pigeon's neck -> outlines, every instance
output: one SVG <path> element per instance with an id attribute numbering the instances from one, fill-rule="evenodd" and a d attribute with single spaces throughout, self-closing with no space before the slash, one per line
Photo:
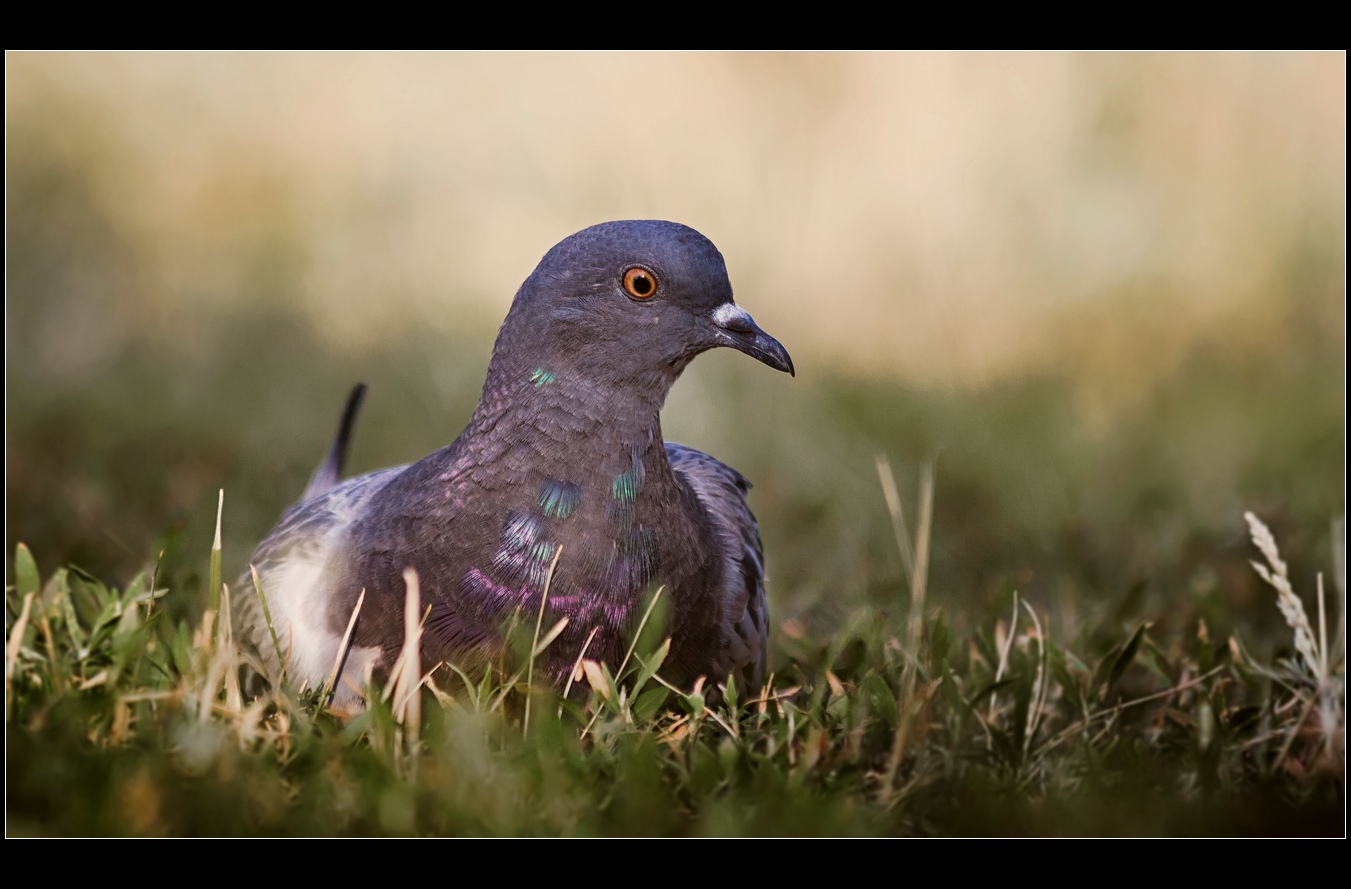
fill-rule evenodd
<path id="1" fill-rule="evenodd" d="M 528 446 L 576 462 L 614 455 L 656 451 L 664 455 L 659 416 L 670 382 L 654 379 L 646 385 L 635 385 L 632 381 L 608 382 L 545 363 L 504 367 L 495 363 L 486 381 L 480 400 L 466 432 L 481 441 L 496 441 Z"/>

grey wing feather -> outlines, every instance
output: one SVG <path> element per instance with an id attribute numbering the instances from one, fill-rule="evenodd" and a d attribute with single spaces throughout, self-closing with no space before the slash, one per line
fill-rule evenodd
<path id="1" fill-rule="evenodd" d="M 408 467 L 398 466 L 350 479 L 288 509 L 281 521 L 256 548 L 249 563 L 257 570 L 278 639 L 278 645 L 291 653 L 288 675 L 297 675 L 312 687 L 322 680 L 334 657 L 325 646 L 336 648 L 338 632 L 332 627 L 346 612 L 337 600 L 337 591 L 327 588 L 327 569 L 337 556 L 347 529 L 363 514 L 370 499 Z M 274 676 L 284 653 L 275 650 L 249 569 L 239 579 L 233 617 L 237 638 L 246 652 L 266 667 Z M 332 617 L 336 607 L 339 619 Z"/>
<path id="2" fill-rule="evenodd" d="M 681 445 L 666 443 L 666 452 L 673 470 L 689 484 L 715 524 L 724 546 L 724 573 L 722 586 L 724 662 L 715 664 L 710 678 L 733 675 L 740 690 L 758 692 L 765 678 L 769 626 L 765 593 L 763 551 L 757 524 L 745 498 L 752 486 L 740 473 L 706 454 Z"/>

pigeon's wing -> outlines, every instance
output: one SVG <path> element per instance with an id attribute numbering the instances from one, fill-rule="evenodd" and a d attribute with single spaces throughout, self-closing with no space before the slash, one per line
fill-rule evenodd
<path id="1" fill-rule="evenodd" d="M 724 569 L 720 592 L 723 609 L 722 653 L 711 669 L 710 680 L 718 681 L 730 674 L 735 677 L 739 691 L 758 692 L 764 680 L 767 656 L 768 620 L 764 583 L 763 552 L 757 523 L 745 499 L 751 485 L 740 473 L 702 452 L 678 444 L 666 443 L 666 452 L 672 468 L 693 490 L 716 529 L 723 546 Z"/>
<path id="2" fill-rule="evenodd" d="M 268 607 L 264 610 L 250 570 L 246 570 L 237 585 L 233 620 L 242 648 L 265 666 L 266 673 L 275 678 L 282 663 L 296 686 L 318 686 L 330 673 L 339 655 L 343 633 L 358 591 L 345 588 L 335 577 L 335 569 L 342 563 L 349 527 L 364 513 L 372 497 L 408 467 L 394 467 L 344 481 L 290 508 L 254 552 L 249 564 L 256 572 Z M 344 676 L 358 682 L 366 665 L 379 666 L 380 649 L 353 646 L 345 661 Z M 337 700 L 351 697 L 341 682 Z"/>

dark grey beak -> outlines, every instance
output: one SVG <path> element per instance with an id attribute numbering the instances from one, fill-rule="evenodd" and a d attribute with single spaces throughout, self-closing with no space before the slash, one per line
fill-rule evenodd
<path id="1" fill-rule="evenodd" d="M 760 328 L 746 311 L 733 303 L 729 302 L 718 307 L 710 316 L 718 329 L 716 335 L 717 345 L 726 346 L 736 349 L 775 369 L 795 376 L 793 362 L 786 350 L 778 341 Z"/>

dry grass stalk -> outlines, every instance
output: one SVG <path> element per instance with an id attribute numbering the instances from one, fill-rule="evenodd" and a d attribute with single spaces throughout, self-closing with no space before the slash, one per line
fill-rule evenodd
<path id="1" fill-rule="evenodd" d="M 239 664 L 237 655 L 238 651 L 233 638 L 233 628 L 230 593 L 228 585 L 222 585 L 221 606 L 221 618 L 219 626 L 219 637 L 216 656 L 222 664 L 225 699 L 225 705 L 233 713 L 239 713 L 243 707 L 242 694 L 239 682 Z"/>
<path id="2" fill-rule="evenodd" d="M 912 546 L 904 517 L 902 504 L 890 464 L 886 457 L 878 453 L 876 457 L 877 469 L 884 497 L 890 517 L 897 544 L 904 566 L 907 580 L 913 580 L 915 562 Z"/>
<path id="3" fill-rule="evenodd" d="M 996 643 L 999 655 L 999 661 L 996 668 L 995 679 L 996 684 L 1001 681 L 1008 668 L 1009 657 L 1016 636 L 1020 601 L 1018 590 L 1013 590 L 1013 610 L 1009 629 L 1006 635 L 1003 630 L 1002 621 L 996 623 Z M 988 714 L 988 720 L 993 722 L 997 709 L 997 692 L 991 693 Z"/>
<path id="4" fill-rule="evenodd" d="M 250 562 L 249 568 L 254 586 L 273 645 L 279 667 L 275 683 L 276 687 L 281 687 L 284 680 L 286 665 L 289 660 L 290 651 L 283 655 L 275 629 L 270 610 L 256 567 Z M 328 685 L 332 688 L 332 680 Z"/>
<path id="5" fill-rule="evenodd" d="M 583 677 L 583 664 L 586 651 L 601 627 L 595 626 L 590 632 L 581 648 L 565 686 L 562 697 L 567 698 L 574 683 Z M 562 709 L 560 704 L 559 714 L 561 717 Z"/>
<path id="6" fill-rule="evenodd" d="M 6 678 L 6 722 L 10 717 L 13 695 L 12 683 L 17 666 L 22 639 L 27 627 L 31 606 L 35 595 L 30 592 L 25 595 L 20 615 L 13 626 L 7 642 L 5 680 Z"/>
<path id="7" fill-rule="evenodd" d="M 562 553 L 563 547 L 559 545 L 550 564 L 541 598 L 527 669 L 526 697 L 522 728 L 522 735 L 526 734 L 529 727 L 534 664 L 540 642 L 540 632 L 553 576 Z M 561 632 L 562 627 L 558 626 L 557 632 Z M 566 627 L 566 617 L 562 624 Z M 552 635 L 556 638 L 556 632 Z"/>
<path id="8" fill-rule="evenodd" d="M 1332 650 L 1343 651 L 1345 639 L 1346 597 L 1345 523 L 1344 518 L 1338 517 L 1331 522 L 1331 532 L 1334 569 L 1333 580 L 1339 600 L 1337 632 Z"/>
<path id="9" fill-rule="evenodd" d="M 403 646 L 391 672 L 390 683 L 385 692 L 386 700 L 392 693 L 394 718 L 406 730 L 409 750 L 415 755 L 420 731 L 420 696 L 418 692 L 421 678 L 420 663 L 420 641 L 422 629 L 419 617 L 420 607 L 420 586 L 416 570 L 409 568 L 402 572 L 406 587 L 405 608 L 405 638 Z"/>
<path id="10" fill-rule="evenodd" d="M 934 464 L 930 461 L 920 465 L 920 511 L 915 548 L 915 560 L 911 583 L 912 597 L 910 612 L 911 645 L 917 656 L 922 635 L 924 611 L 927 591 L 927 575 L 932 527 L 934 484 Z"/>
<path id="11" fill-rule="evenodd" d="M 1024 738 L 1023 750 L 1024 760 L 1028 757 L 1034 737 L 1039 727 L 1050 689 L 1049 658 L 1048 641 L 1035 611 L 1024 599 L 1023 605 L 1033 621 L 1038 649 L 1037 663 L 1033 686 L 1033 697 Z"/>
<path id="12" fill-rule="evenodd" d="M 895 781 L 918 720 L 937 683 L 931 683 L 926 694 L 915 695 L 922 638 L 932 524 L 934 477 L 932 461 L 921 466 L 919 520 L 912 559 L 907 557 L 910 552 L 899 498 L 889 464 L 884 458 L 878 457 L 878 469 L 899 546 L 911 572 L 910 579 L 911 597 L 908 623 L 909 661 L 903 671 L 897 702 L 898 723 L 891 752 L 878 792 L 879 802 L 891 807 L 904 795 L 895 788 Z"/>
<path id="13" fill-rule="evenodd" d="M 1253 542 L 1266 558 L 1270 568 L 1254 560 L 1249 560 L 1258 574 L 1277 591 L 1277 604 L 1287 623 L 1295 632 L 1295 645 L 1311 672 L 1321 680 L 1326 680 L 1326 662 L 1320 651 L 1301 599 L 1294 592 L 1288 576 L 1288 567 L 1280 557 L 1276 542 L 1269 529 L 1252 512 L 1245 512 L 1244 516 L 1249 526 Z"/>
<path id="14" fill-rule="evenodd" d="M 351 645 L 352 637 L 363 602 L 366 590 L 363 588 L 356 601 L 331 671 L 326 683 L 325 707 L 330 704 L 336 691 L 336 684 L 340 675 Z M 280 659 L 280 649 L 277 655 Z"/>
<path id="15" fill-rule="evenodd" d="M 50 669 L 50 674 L 54 689 L 58 693 L 64 691 L 66 684 L 61 664 L 56 652 L 55 641 L 47 615 L 46 609 L 40 603 L 37 612 L 38 627 L 42 635 Z M 58 594 L 59 601 L 67 608 L 66 618 L 70 627 L 74 619 L 73 612 L 67 597 Z"/>
<path id="16" fill-rule="evenodd" d="M 1344 723 L 1345 711 L 1344 684 L 1334 674 L 1345 659 L 1332 660 L 1328 649 L 1325 595 L 1321 572 L 1317 584 L 1319 631 L 1315 637 L 1301 599 L 1294 593 L 1286 564 L 1280 557 L 1276 542 L 1269 529 L 1250 511 L 1243 514 L 1249 526 L 1253 542 L 1265 557 L 1270 567 L 1255 561 L 1250 561 L 1255 570 L 1277 593 L 1277 604 L 1284 618 L 1295 634 L 1295 646 L 1316 683 L 1314 696 L 1305 700 L 1301 713 L 1288 734 L 1272 768 L 1284 761 L 1305 721 L 1316 705 L 1322 742 L 1320 761 L 1324 767 L 1344 772 Z M 1334 554 L 1338 561 L 1338 570 L 1342 572 L 1344 556 L 1337 556 L 1338 541 L 1334 541 Z M 1344 590 L 1341 622 L 1344 629 Z"/>

